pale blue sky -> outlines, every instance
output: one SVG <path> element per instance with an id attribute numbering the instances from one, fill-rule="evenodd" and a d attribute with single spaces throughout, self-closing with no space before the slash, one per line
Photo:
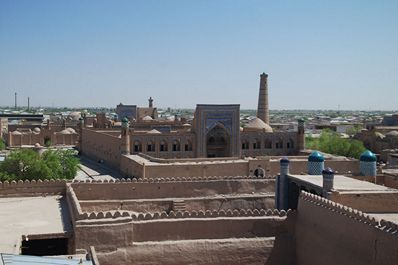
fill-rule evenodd
<path id="1" fill-rule="evenodd" d="M 386 110 L 398 110 L 398 1 L 337 0 L 325 1 L 254 1 L 248 0 L 236 1 L 187 1 L 132 1 L 83 1 L 0 0 L 0 105 L 14 105 L 14 91 L 18 92 L 20 105 L 25 105 L 29 95 L 33 106 L 114 106 L 119 103 L 145 105 L 149 96 L 154 97 L 156 106 L 169 107 L 194 108 L 197 103 L 240 103 L 242 108 L 256 108 L 260 72 L 269 73 L 270 109 L 337 109 L 339 104 L 341 109 Z"/>

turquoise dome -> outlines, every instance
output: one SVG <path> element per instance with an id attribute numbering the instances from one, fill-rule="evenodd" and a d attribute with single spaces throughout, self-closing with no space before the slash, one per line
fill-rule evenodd
<path id="1" fill-rule="evenodd" d="M 129 121 L 127 117 L 124 117 L 122 120 L 123 123 L 128 123 Z"/>
<path id="2" fill-rule="evenodd" d="M 324 162 L 324 160 L 325 160 L 323 156 L 320 152 L 316 151 L 314 151 L 309 155 L 308 160 L 308 161 L 313 162 Z"/>
<path id="3" fill-rule="evenodd" d="M 360 161 L 371 162 L 376 162 L 377 160 L 376 155 L 370 151 L 368 150 L 367 150 L 361 154 L 360 157 Z"/>

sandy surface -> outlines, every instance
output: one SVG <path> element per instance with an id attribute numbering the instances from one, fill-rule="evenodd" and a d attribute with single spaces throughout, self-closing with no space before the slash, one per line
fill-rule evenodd
<path id="1" fill-rule="evenodd" d="M 70 223 L 70 219 L 68 210 L 65 199 L 61 196 L 49 196 L 45 197 L 24 197 L 0 198 L 0 252 L 18 254 L 23 235 L 55 234 L 69 232 L 72 230 Z"/>

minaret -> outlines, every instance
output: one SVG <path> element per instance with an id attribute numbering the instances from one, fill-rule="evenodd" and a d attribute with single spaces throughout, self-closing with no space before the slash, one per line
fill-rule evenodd
<path id="1" fill-rule="evenodd" d="M 153 100 L 151 96 L 148 100 L 149 102 L 149 108 L 153 108 Z"/>
<path id="2" fill-rule="evenodd" d="M 129 125 L 129 121 L 126 117 L 122 119 L 121 134 L 121 153 L 125 155 L 129 155 L 130 153 L 130 144 Z"/>
<path id="3" fill-rule="evenodd" d="M 83 137 L 84 123 L 84 119 L 85 118 L 81 117 L 79 119 L 78 129 L 79 133 L 78 140 L 78 149 L 80 154 L 84 153 L 83 152 Z"/>
<path id="4" fill-rule="evenodd" d="M 262 120 L 266 123 L 269 124 L 269 115 L 268 96 L 268 75 L 264 73 L 263 72 L 260 76 L 260 84 L 259 95 L 258 104 L 257 117 Z"/>

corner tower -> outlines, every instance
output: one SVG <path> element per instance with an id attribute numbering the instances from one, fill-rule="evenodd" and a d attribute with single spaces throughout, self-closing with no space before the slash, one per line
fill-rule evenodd
<path id="1" fill-rule="evenodd" d="M 267 124 L 269 125 L 269 115 L 268 94 L 268 75 L 264 73 L 263 72 L 260 76 L 260 82 L 259 95 L 258 102 L 257 117 L 262 120 Z"/>

